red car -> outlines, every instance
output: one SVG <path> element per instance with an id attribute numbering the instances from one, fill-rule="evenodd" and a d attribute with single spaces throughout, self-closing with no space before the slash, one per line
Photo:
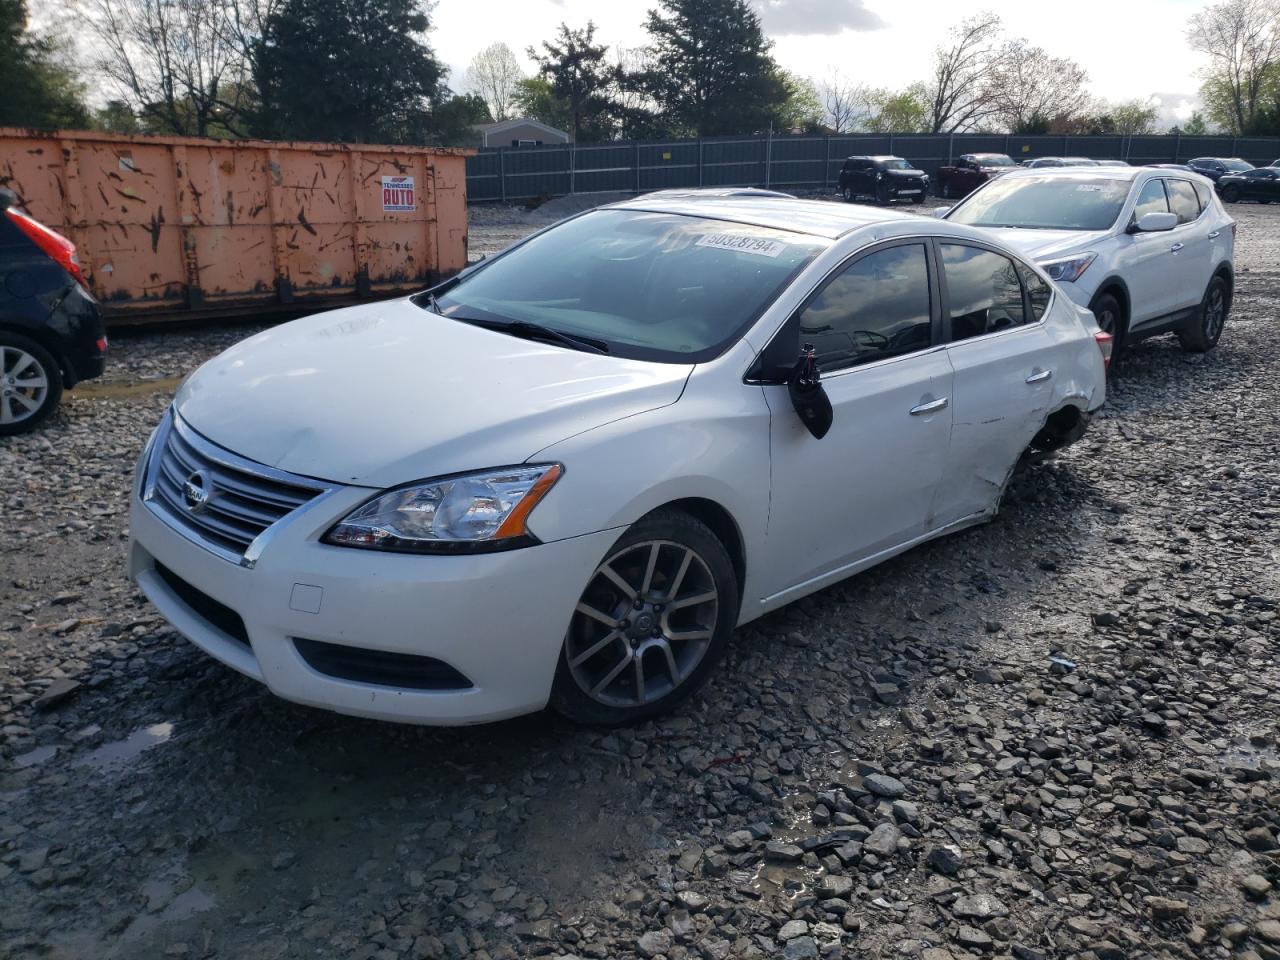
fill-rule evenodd
<path id="1" fill-rule="evenodd" d="M 1017 167 L 1014 161 L 1008 156 L 1003 154 L 982 153 L 980 154 L 966 154 L 959 157 L 953 166 L 944 166 L 939 169 L 937 175 L 937 191 L 939 196 L 949 199 L 961 199 L 984 183 Z"/>

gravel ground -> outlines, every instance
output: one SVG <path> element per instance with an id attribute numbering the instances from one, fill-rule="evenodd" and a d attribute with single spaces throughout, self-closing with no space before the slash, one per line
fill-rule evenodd
<path id="1" fill-rule="evenodd" d="M 1019 474 L 996 521 L 915 550 L 742 629 L 712 684 L 673 718 L 605 734 L 539 715 L 484 728 L 433 730 L 358 721 L 288 704 L 203 656 L 169 630 L 123 576 L 128 487 L 134 459 L 180 377 L 250 329 L 156 333 L 118 339 L 108 379 L 75 392 L 47 430 L 0 444 L 0 511 L 11 534 L 0 545 L 0 957 L 351 958 L 782 958 L 1147 957 L 1280 958 L 1280 676 L 1276 621 L 1280 592 L 1280 336 L 1280 208 L 1239 206 L 1238 299 L 1220 348 L 1203 358 L 1184 355 L 1169 337 L 1143 343 L 1127 357 L 1088 436 L 1060 457 Z M 495 250 L 532 226 L 510 211 L 477 213 L 471 240 Z"/>

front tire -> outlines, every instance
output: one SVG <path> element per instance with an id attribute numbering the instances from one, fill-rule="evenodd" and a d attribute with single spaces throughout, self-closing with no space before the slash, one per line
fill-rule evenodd
<path id="1" fill-rule="evenodd" d="M 1230 307 L 1230 297 L 1226 281 L 1220 276 L 1215 276 L 1210 282 L 1198 310 L 1184 328 L 1177 335 L 1184 352 L 1203 353 L 1214 348 L 1220 340 Z"/>
<path id="2" fill-rule="evenodd" d="M 940 187 L 940 196 L 944 199 L 952 199 L 952 194 L 951 187 L 949 182 L 943 182 Z"/>
<path id="3" fill-rule="evenodd" d="M 587 725 L 614 726 L 636 723 L 670 711 L 704 684 L 727 646 L 739 613 L 739 589 L 733 565 L 723 544 L 705 524 L 683 512 L 663 509 L 640 520 L 621 536 L 590 578 L 575 610 L 562 648 L 551 697 L 552 706 L 565 717 Z"/>
<path id="4" fill-rule="evenodd" d="M 1093 300 L 1090 306 L 1100 329 L 1113 337 L 1112 348 L 1112 368 L 1113 370 L 1123 348 L 1125 336 L 1125 324 L 1123 310 L 1118 300 L 1113 294 L 1105 293 Z"/>
<path id="5" fill-rule="evenodd" d="M 1225 202 L 1234 204 L 1239 201 L 1240 197 L 1239 189 L 1234 186 L 1228 186 L 1221 191 L 1221 197 Z"/>
<path id="6" fill-rule="evenodd" d="M 851 186 L 845 186 L 842 190 L 844 202 L 851 203 L 854 201 L 854 192 Z"/>
<path id="7" fill-rule="evenodd" d="M 14 435 L 33 429 L 50 416 L 59 404 L 62 392 L 61 372 L 53 357 L 37 342 L 27 337 L 6 331 L 0 331 L 0 436 Z"/>

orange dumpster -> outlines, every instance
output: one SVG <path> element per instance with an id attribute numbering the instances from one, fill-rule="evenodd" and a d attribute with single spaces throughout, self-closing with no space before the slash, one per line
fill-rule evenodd
<path id="1" fill-rule="evenodd" d="M 75 241 L 90 286 L 112 323 L 261 314 L 281 310 L 316 309 L 412 291 L 458 271 L 467 264 L 465 156 L 475 151 L 424 147 L 168 137 L 0 128 L 0 185 L 12 189 L 33 216 Z"/>

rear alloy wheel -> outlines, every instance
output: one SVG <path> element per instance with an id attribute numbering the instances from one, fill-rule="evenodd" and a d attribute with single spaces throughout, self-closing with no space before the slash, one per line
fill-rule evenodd
<path id="1" fill-rule="evenodd" d="M 49 416 L 58 405 L 63 390 L 59 368 L 51 356 L 39 343 L 18 334 L 0 331 L 0 435 L 13 435 L 32 429 Z"/>
<path id="2" fill-rule="evenodd" d="M 1185 326 L 1177 335 L 1182 348 L 1188 352 L 1200 353 L 1208 351 L 1217 345 L 1224 328 L 1230 305 L 1230 301 L 1226 281 L 1220 276 L 1215 276 L 1211 281 L 1206 291 L 1199 308 Z"/>
<path id="3" fill-rule="evenodd" d="M 1238 202 L 1240 198 L 1239 189 L 1234 186 L 1228 186 L 1221 191 L 1221 196 L 1224 201 L 1228 203 L 1234 203 Z"/>
<path id="4" fill-rule="evenodd" d="M 952 197 L 951 187 L 949 182 L 943 182 L 940 188 L 940 196 L 944 199 L 951 199 Z"/>
<path id="5" fill-rule="evenodd" d="M 597 725 L 618 725 L 643 720 L 671 710 L 703 684 L 728 643 L 738 612 L 738 585 L 727 551 L 709 528 L 688 514 L 662 510 L 642 520 L 622 536 L 591 577 L 576 606 L 561 653 L 552 699 L 557 711 L 578 722 Z"/>

